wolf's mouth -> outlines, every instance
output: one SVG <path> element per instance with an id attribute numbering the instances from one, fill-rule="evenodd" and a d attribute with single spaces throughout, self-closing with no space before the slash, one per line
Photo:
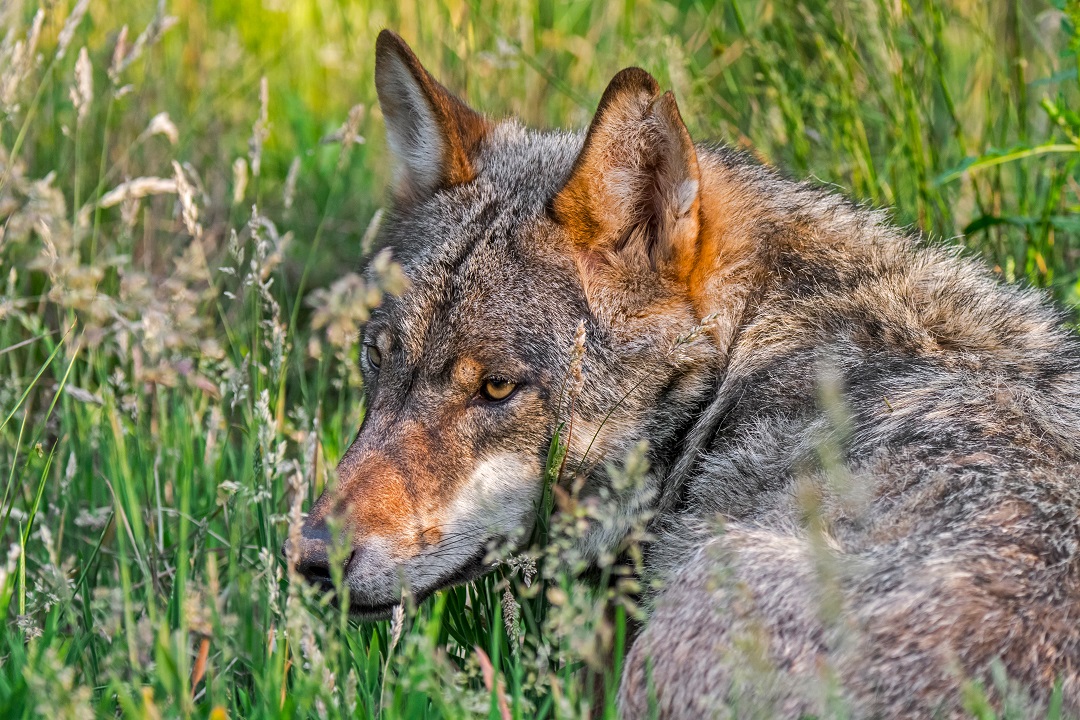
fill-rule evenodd
<path id="1" fill-rule="evenodd" d="M 420 604 L 439 590 L 466 583 L 479 577 L 491 568 L 491 564 L 485 564 L 484 560 L 488 553 L 488 543 L 483 543 L 479 551 L 455 569 L 435 579 L 428 587 L 414 592 L 415 604 Z M 349 610 L 352 618 L 359 621 L 374 621 L 388 619 L 398 602 L 373 604 L 351 601 Z M 319 584 L 324 590 L 333 591 L 333 586 L 328 577 L 325 583 L 320 577 Z M 336 606 L 338 601 L 335 594 L 334 602 Z"/>
<path id="2" fill-rule="evenodd" d="M 399 603 L 388 603 L 373 605 L 368 605 L 357 603 L 350 603 L 350 608 L 349 613 L 352 619 L 359 621 L 376 621 L 389 619 L 393 610 Z M 335 596 L 334 604 L 338 604 Z"/>

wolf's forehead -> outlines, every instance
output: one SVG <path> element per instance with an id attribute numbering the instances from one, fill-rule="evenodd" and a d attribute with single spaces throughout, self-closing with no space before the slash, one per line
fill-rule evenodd
<path id="1" fill-rule="evenodd" d="M 534 132 L 509 122 L 498 125 L 480 153 L 477 180 L 445 193 L 398 217 L 390 233 L 391 245 L 410 282 L 410 290 L 387 305 L 386 314 L 407 354 L 416 357 L 433 346 L 451 344 L 463 332 L 505 333 L 512 322 L 515 333 L 528 331 L 519 323 L 523 311 L 536 315 L 535 300 L 544 296 L 539 287 L 551 281 L 552 258 L 541 248 L 546 204 L 563 183 L 581 146 L 581 135 L 559 132 Z"/>
<path id="2" fill-rule="evenodd" d="M 479 182 L 488 184 L 508 200 L 530 205 L 546 203 L 563 185 L 583 144 L 583 134 L 579 132 L 529 130 L 512 121 L 505 121 L 496 126 L 482 145 L 476 162 Z"/>
<path id="3" fill-rule="evenodd" d="M 398 211 L 386 236 L 399 262 L 427 276 L 431 267 L 460 264 L 462 255 L 478 244 L 511 245 L 530 241 L 525 232 L 515 232 L 546 212 L 547 205 L 565 182 L 583 141 L 580 133 L 529 130 L 512 121 L 504 121 L 496 126 L 485 139 L 474 162 L 477 174 L 474 181 L 443 190 L 415 206 Z"/>
<path id="4" fill-rule="evenodd" d="M 488 236 L 458 246 L 455 254 L 451 249 L 416 260 L 405 267 L 410 281 L 408 290 L 388 307 L 388 319 L 395 335 L 410 360 L 419 360 L 420 356 L 451 355 L 464 347 L 493 346 L 510 344 L 529 330 L 523 316 L 532 315 L 527 309 L 549 281 L 552 273 L 550 264 L 543 254 L 516 246 L 501 233 L 493 232 Z"/>

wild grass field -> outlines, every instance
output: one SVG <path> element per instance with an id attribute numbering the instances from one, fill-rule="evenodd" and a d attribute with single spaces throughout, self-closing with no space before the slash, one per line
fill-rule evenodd
<path id="1" fill-rule="evenodd" d="M 600 591 L 579 578 L 568 542 L 580 518 L 566 508 L 553 519 L 547 544 L 471 586 L 442 593 L 418 608 L 407 603 L 393 622 L 359 625 L 296 581 L 278 551 L 290 528 L 327 482 L 363 417 L 356 342 L 368 309 L 400 281 L 387 257 L 366 258 L 390 170 L 373 82 L 374 38 L 383 26 L 398 30 L 437 76 L 483 111 L 545 127 L 585 125 L 611 75 L 627 65 L 642 65 L 675 93 L 692 134 L 736 145 L 796 176 L 810 176 L 868 203 L 892 207 L 896 222 L 985 257 L 1005 278 L 1048 288 L 1064 305 L 1079 306 L 1080 4 L 1074 0 L 708 0 L 350 2 L 339 0 L 138 1 L 0 1 L 0 605 L 0 717 L 73 717 L 615 717 L 614 691 L 635 589 L 630 575 Z M 973 717 L 994 717 L 978 687 L 966 698 Z M 380 262 L 382 282 L 372 287 L 358 273 L 366 261 Z"/>

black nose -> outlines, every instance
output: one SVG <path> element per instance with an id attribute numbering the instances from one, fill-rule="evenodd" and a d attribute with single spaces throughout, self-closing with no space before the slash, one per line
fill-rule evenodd
<path id="1" fill-rule="evenodd" d="M 330 540 L 330 533 L 324 523 L 319 522 L 313 525 L 305 523 L 302 529 L 298 548 L 296 569 L 308 582 L 328 590 L 333 588 L 329 567 L 328 549 Z M 287 539 L 282 549 L 283 554 L 288 558 L 291 550 L 291 542 Z"/>

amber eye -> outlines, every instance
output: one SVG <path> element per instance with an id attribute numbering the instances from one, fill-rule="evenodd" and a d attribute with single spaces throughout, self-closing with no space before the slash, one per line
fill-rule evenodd
<path id="1" fill-rule="evenodd" d="M 481 390 L 482 397 L 491 402 L 499 402 L 504 400 L 511 396 L 517 388 L 516 384 L 504 378 L 492 377 L 486 380 Z"/>
<path id="2" fill-rule="evenodd" d="M 380 368 L 382 361 L 381 353 L 377 347 L 373 345 L 366 345 L 365 348 L 367 355 L 368 362 L 376 369 Z"/>

